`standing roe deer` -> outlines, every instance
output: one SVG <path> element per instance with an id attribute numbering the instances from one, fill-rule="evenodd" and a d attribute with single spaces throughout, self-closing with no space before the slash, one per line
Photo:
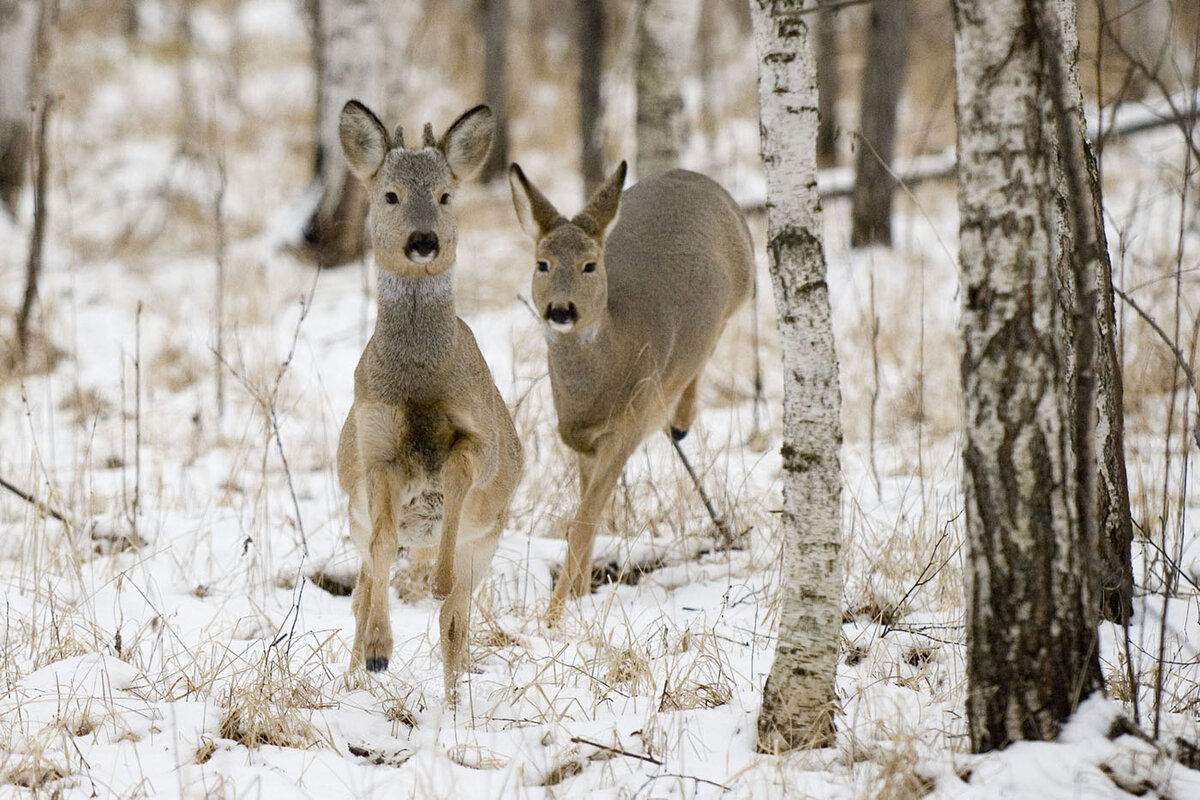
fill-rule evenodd
<path id="1" fill-rule="evenodd" d="M 494 122 L 486 105 L 466 111 L 438 141 L 427 124 L 422 147 L 406 149 L 399 127 L 392 139 L 373 112 L 355 100 L 343 107 L 338 133 L 351 169 L 365 185 L 370 201 L 370 230 L 378 278 L 378 313 L 374 331 L 355 369 L 353 403 L 340 435 L 337 457 L 338 479 L 349 498 L 350 532 L 363 560 L 352 599 L 356 628 L 351 664 L 379 672 L 387 668 L 393 645 L 388 608 L 389 574 L 400 545 L 437 549 L 432 593 L 444 601 L 439 622 L 447 700 L 455 702 L 457 678 L 463 666 L 472 590 L 490 565 L 522 467 L 521 448 L 509 413 L 469 328 L 455 313 L 453 284 L 457 231 L 450 193 L 481 166 L 489 150 Z"/>
<path id="2" fill-rule="evenodd" d="M 560 437 L 578 456 L 581 502 L 568 530 L 567 560 L 552 594 L 548 618 L 557 619 L 567 598 L 580 595 L 589 587 L 593 541 L 598 523 L 628 457 L 649 433 L 666 425 L 676 441 L 685 436 L 695 417 L 697 384 L 728 318 L 751 295 L 754 263 L 750 232 L 733 198 L 713 180 L 692 172 L 676 169 L 643 180 L 621 195 L 627 166 L 624 161 L 572 220 L 565 219 L 514 163 L 509 172 L 515 208 L 522 227 L 536 242 L 536 267 L 532 282 L 533 303 L 545 321 L 550 375 Z"/>

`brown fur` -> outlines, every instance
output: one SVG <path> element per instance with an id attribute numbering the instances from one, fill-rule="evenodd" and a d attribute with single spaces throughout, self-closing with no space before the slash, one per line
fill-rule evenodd
<path id="1" fill-rule="evenodd" d="M 581 496 L 579 507 L 569 529 L 567 559 L 552 596 L 549 618 L 557 618 L 567 598 L 582 594 L 588 587 L 593 539 L 603 511 L 629 456 L 650 432 L 669 426 L 684 434 L 695 419 L 696 386 L 728 318 L 751 296 L 754 261 L 749 231 L 734 200 L 711 178 L 676 169 L 644 180 L 622 194 L 624 162 L 573 220 L 567 221 L 514 164 L 509 176 L 520 224 L 537 242 L 532 297 L 547 326 L 549 368 L 561 439 L 578 454 Z M 569 323 L 554 323 L 567 312 L 575 316 Z"/>
<path id="2" fill-rule="evenodd" d="M 341 432 L 337 456 L 338 480 L 349 498 L 350 532 L 363 560 L 352 600 L 356 628 L 351 667 L 385 670 L 393 647 L 388 608 L 389 577 L 399 546 L 436 549 L 432 592 L 445 600 L 439 617 L 446 699 L 455 702 L 457 677 L 465 664 L 471 593 L 490 565 L 522 467 L 521 449 L 510 415 L 468 326 L 454 314 L 453 275 L 457 229 L 450 198 L 459 181 L 473 174 L 486 156 L 492 130 L 491 112 L 481 106 L 462 115 L 441 140 L 412 150 L 393 146 L 377 117 L 353 100 L 343 110 L 340 131 L 344 150 L 355 174 L 364 182 L 371 206 L 371 232 L 379 279 L 378 312 L 375 330 L 355 370 L 354 402 Z M 439 246 L 429 257 L 410 253 L 405 244 L 413 233 L 436 235 Z"/>

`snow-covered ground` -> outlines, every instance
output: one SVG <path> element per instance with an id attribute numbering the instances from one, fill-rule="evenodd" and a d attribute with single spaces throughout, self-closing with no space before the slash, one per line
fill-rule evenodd
<path id="1" fill-rule="evenodd" d="M 1130 483 L 1140 530 L 1135 550 L 1138 596 L 1129 638 L 1104 625 L 1100 645 L 1111 698 L 1089 700 L 1055 743 L 1021 743 L 989 756 L 970 756 L 965 739 L 961 513 L 957 448 L 956 223 L 953 187 L 933 184 L 898 200 L 895 249 L 851 253 L 844 200 L 827 208 L 826 244 L 845 399 L 844 634 L 837 747 L 776 757 L 754 753 L 755 718 L 773 653 L 777 607 L 779 355 L 763 255 L 758 299 L 767 403 L 759 410 L 770 444 L 756 451 L 751 314 L 731 323 L 708 374 L 700 419 L 684 446 L 740 539 L 725 551 L 665 437 L 650 441 L 630 460 L 597 551 L 612 580 L 570 608 L 555 629 L 540 620 L 566 546 L 558 536 L 575 503 L 572 461 L 556 436 L 540 328 L 524 305 L 532 260 L 503 183 L 461 191 L 457 297 L 515 417 L 529 463 L 491 576 L 477 593 L 462 704 L 448 708 L 442 695 L 436 609 L 422 578 L 401 559 L 391 613 L 397 651 L 385 675 L 346 674 L 353 632 L 348 589 L 358 568 L 332 463 L 337 434 L 352 397 L 352 370 L 373 322 L 372 271 L 365 264 L 317 273 L 294 253 L 310 165 L 311 83 L 299 5 L 282 0 L 199 4 L 194 74 L 204 138 L 181 149 L 177 50 L 146 2 L 142 45 L 84 24 L 66 31 L 54 74 L 63 95 L 51 127 L 50 227 L 36 328 L 59 353 L 49 373 L 0 376 L 0 475 L 66 515 L 66 525 L 9 492 L 0 492 L 0 584 L 4 596 L 0 699 L 0 795 L 242 797 L 881 797 L 1045 798 L 1200 797 L 1200 776 L 1170 755 L 1200 740 L 1200 543 L 1196 483 L 1179 419 L 1193 416 L 1162 342 L 1126 312 Z M 1182 136 L 1165 128 L 1107 148 L 1110 238 L 1125 287 L 1172 331 L 1178 271 L 1182 348 L 1191 353 L 1200 242 L 1194 199 L 1181 197 Z M 738 118 L 687 156 L 746 199 L 761 191 L 755 120 Z M 570 151 L 536 150 L 536 125 L 519 121 L 514 155 L 562 208 L 574 207 L 579 188 Z M 18 224 L 0 216 L 0 337 L 9 348 L 28 244 L 29 196 Z M 442 96 L 402 122 L 443 126 L 476 98 Z M 1157 743 L 1124 732 L 1135 717 Z M 414 71 L 414 82 L 434 85 L 438 75 Z M 218 313 L 218 263 L 226 290 Z M 761 248 L 764 220 L 750 222 Z"/>

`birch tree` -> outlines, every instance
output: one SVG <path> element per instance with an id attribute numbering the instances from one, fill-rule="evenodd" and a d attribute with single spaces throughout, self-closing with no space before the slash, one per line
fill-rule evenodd
<path id="1" fill-rule="evenodd" d="M 360 258 L 368 244 L 365 232 L 367 201 L 361 185 L 348 170 L 338 137 L 338 121 L 342 105 L 351 98 L 358 99 L 387 118 L 395 118 L 404 107 L 404 68 L 409 56 L 410 36 L 423 9 L 423 3 L 405 3 L 397 7 L 382 0 L 318 0 L 319 67 L 322 71 L 317 112 L 317 151 L 315 180 L 319 186 L 319 198 L 303 230 L 304 239 L 313 249 L 319 265 L 330 267 Z"/>
<path id="2" fill-rule="evenodd" d="M 1060 130 L 1056 125 L 1054 63 L 1062 54 L 1051 52 L 1039 34 L 1039 26 L 1058 19 L 1048 0 L 953 0 L 959 168 L 960 262 L 963 284 L 962 361 L 967 572 L 967 709 L 972 748 L 981 753 L 1019 739 L 1052 739 L 1079 701 L 1101 685 L 1096 645 L 1097 601 L 1092 567 L 1097 545 L 1087 519 L 1077 464 L 1074 394 L 1067 382 L 1072 343 L 1062 340 L 1060 315 L 1078 312 L 1059 306 L 1060 283 L 1055 261 L 1054 198 Z"/>
<path id="3" fill-rule="evenodd" d="M 757 57 L 762 155 L 767 178 L 768 248 L 771 278 L 780 321 L 785 381 L 783 459 L 781 603 L 776 657 L 764 687 L 763 704 L 758 723 L 758 748 L 764 752 L 830 745 L 834 739 L 835 681 L 841 619 L 840 510 L 840 398 L 817 193 L 815 142 L 818 122 L 816 72 L 809 32 L 815 0 L 750 0 Z"/>
<path id="4" fill-rule="evenodd" d="M 682 92 L 682 83 L 687 63 L 686 55 L 690 50 L 697 31 L 700 3 L 689 0 L 642 0 L 638 14 L 638 49 L 636 83 L 637 104 L 636 113 L 637 158 L 636 165 L 638 180 L 679 165 L 679 157 L 685 143 L 687 129 Z"/>
<path id="5" fill-rule="evenodd" d="M 1080 480 L 1081 503 L 1093 504 L 1099 551 L 1099 612 L 1107 620 L 1126 624 L 1132 611 L 1131 519 L 1124 448 L 1122 368 L 1117 345 L 1112 270 L 1103 223 L 1101 189 L 1095 155 L 1088 137 L 1078 70 L 1078 40 L 1075 0 L 1056 0 L 1057 25 L 1040 24 L 1043 50 L 1063 56 L 1051 62 L 1057 65 L 1053 100 L 1053 131 L 1049 132 L 1059 141 L 1056 186 L 1058 228 L 1068 234 L 1057 238 L 1056 257 L 1064 307 L 1078 309 L 1080 313 L 1062 318 L 1066 326 L 1061 336 L 1074 343 L 1084 332 L 1094 339 L 1094 377 L 1082 375 L 1095 386 L 1090 397 L 1076 397 L 1076 426 L 1087 424 L 1094 429 L 1076 446 L 1093 450 L 1095 455 L 1085 454 L 1091 465 L 1079 463 L 1095 475 Z M 1068 387 L 1081 380 L 1075 366 L 1079 358 L 1073 346 L 1068 365 Z M 1095 408 L 1095 424 L 1077 415 L 1090 414 Z M 1045 40 L 1058 29 L 1058 45 Z"/>
<path id="6" fill-rule="evenodd" d="M 903 88 L 908 59 L 910 16 L 909 0 L 889 0 L 870 4 L 867 38 L 860 107 L 860 135 L 857 143 L 855 181 L 851 199 L 851 245 L 857 247 L 875 244 L 891 245 L 892 198 L 898 184 L 890 168 L 895 144 L 897 111 Z"/>
<path id="7" fill-rule="evenodd" d="M 30 127 L 33 84 L 33 69 L 39 4 L 38 0 L 0 0 L 0 203 L 11 216 L 16 217 L 17 204 L 29 165 Z"/>

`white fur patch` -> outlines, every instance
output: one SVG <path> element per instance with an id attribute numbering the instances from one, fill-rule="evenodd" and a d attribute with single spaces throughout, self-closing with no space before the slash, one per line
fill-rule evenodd
<path id="1" fill-rule="evenodd" d="M 436 275 L 416 278 L 404 277 L 382 269 L 378 270 L 377 283 L 377 293 L 380 301 L 393 302 L 404 300 L 415 301 L 440 299 L 453 293 L 454 283 L 454 269 L 452 268 Z"/>

